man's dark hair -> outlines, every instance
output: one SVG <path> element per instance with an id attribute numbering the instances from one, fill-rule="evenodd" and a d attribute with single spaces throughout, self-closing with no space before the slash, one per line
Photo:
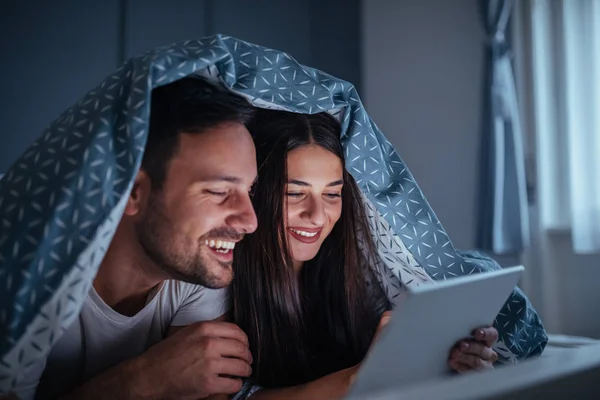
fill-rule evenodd
<path id="1" fill-rule="evenodd" d="M 186 77 L 164 86 L 153 89 L 151 97 L 150 125 L 148 138 L 142 163 L 142 167 L 150 177 L 152 184 L 152 190 L 160 190 L 164 182 L 167 168 L 169 162 L 178 149 L 179 143 L 179 134 L 184 133 L 199 133 L 223 123 L 229 122 L 247 124 L 254 114 L 254 108 L 242 97 L 215 85 L 199 77 Z"/>

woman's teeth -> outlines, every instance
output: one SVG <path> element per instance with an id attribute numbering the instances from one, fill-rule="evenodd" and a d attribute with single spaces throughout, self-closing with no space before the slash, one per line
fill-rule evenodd
<path id="1" fill-rule="evenodd" d="M 214 249 L 218 252 L 223 253 L 227 253 L 228 251 L 233 250 L 235 246 L 235 242 L 224 241 L 220 240 L 205 240 L 205 245 L 209 246 L 209 247 Z"/>
<path id="2" fill-rule="evenodd" d="M 297 229 L 292 229 L 290 228 L 292 231 L 302 236 L 308 237 L 312 237 L 316 236 L 317 232 L 312 232 L 312 233 L 304 231 L 296 230 Z"/>

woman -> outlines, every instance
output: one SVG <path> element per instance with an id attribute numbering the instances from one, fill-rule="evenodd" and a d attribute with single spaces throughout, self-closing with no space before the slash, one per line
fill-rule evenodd
<path id="1" fill-rule="evenodd" d="M 248 127 L 255 140 L 259 178 L 255 186 L 253 200 L 258 220 L 258 230 L 236 246 L 235 277 L 231 287 L 235 322 L 247 333 L 254 361 L 252 383 L 266 389 L 257 392 L 252 398 L 332 398 L 342 396 L 349 386 L 351 378 L 367 352 L 386 311 L 392 307 L 382 288 L 375 269 L 377 256 L 371 237 L 358 186 L 346 169 L 340 138 L 340 124 L 328 113 L 309 115 L 261 109 Z"/>

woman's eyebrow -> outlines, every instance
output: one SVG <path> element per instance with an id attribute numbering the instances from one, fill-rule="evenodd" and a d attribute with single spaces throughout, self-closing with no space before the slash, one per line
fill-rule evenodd
<path id="1" fill-rule="evenodd" d="M 293 179 L 288 181 L 288 184 L 292 184 L 300 186 L 309 187 L 313 186 L 310 183 L 295 179 Z M 326 186 L 329 187 L 343 185 L 343 179 L 339 179 L 339 180 L 334 181 L 327 184 Z"/>

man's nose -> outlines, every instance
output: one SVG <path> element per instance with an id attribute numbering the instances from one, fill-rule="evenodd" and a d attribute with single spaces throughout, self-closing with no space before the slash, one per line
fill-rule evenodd
<path id="1" fill-rule="evenodd" d="M 247 234 L 254 232 L 257 228 L 257 217 L 251 201 L 250 196 L 248 194 L 240 196 L 237 200 L 237 203 L 233 213 L 228 217 L 227 224 L 228 225 L 240 233 Z"/>

